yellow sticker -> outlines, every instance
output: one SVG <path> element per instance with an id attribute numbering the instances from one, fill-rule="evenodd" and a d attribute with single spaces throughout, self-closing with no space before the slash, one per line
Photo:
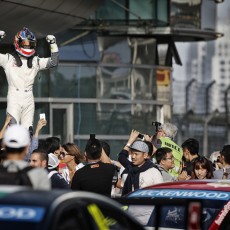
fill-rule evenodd
<path id="1" fill-rule="evenodd" d="M 109 225 L 108 227 L 106 219 L 103 214 L 99 208 L 96 204 L 89 204 L 87 208 L 89 212 L 95 221 L 99 229 L 100 230 L 109 230 Z"/>

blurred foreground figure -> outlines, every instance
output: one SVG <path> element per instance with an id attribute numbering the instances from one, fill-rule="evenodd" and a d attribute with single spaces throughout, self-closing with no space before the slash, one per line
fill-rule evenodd
<path id="1" fill-rule="evenodd" d="M 51 188 L 51 185 L 48 176 L 47 171 L 43 169 L 30 167 L 27 162 L 23 161 L 28 151 L 30 143 L 30 138 L 29 131 L 24 127 L 20 125 L 11 125 L 6 131 L 4 135 L 2 143 L 5 153 L 5 158 L 3 162 L 0 166 L 0 184 L 15 185 L 19 185 L 30 186 L 36 189 L 43 190 L 47 190 Z"/>

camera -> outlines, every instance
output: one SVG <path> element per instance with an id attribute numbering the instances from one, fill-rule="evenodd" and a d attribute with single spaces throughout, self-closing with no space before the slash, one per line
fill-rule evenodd
<path id="1" fill-rule="evenodd" d="M 220 159 L 218 157 L 217 160 L 214 162 L 219 163 L 220 161 Z"/>
<path id="2" fill-rule="evenodd" d="M 152 122 L 152 126 L 155 126 L 156 129 L 155 129 L 157 133 L 159 129 L 160 129 L 162 124 L 160 122 L 154 121 L 156 122 Z"/>
<path id="3" fill-rule="evenodd" d="M 219 155 L 216 160 L 215 159 L 213 163 L 220 163 L 220 157 Z"/>
<path id="4" fill-rule="evenodd" d="M 140 133 L 138 136 L 138 138 L 143 139 L 144 137 L 144 135 Z"/>
<path id="5" fill-rule="evenodd" d="M 96 135 L 94 134 L 90 134 L 90 140 L 94 140 Z"/>

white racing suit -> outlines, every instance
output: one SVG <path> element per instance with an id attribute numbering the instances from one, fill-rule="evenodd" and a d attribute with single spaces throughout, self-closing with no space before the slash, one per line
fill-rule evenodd
<path id="1" fill-rule="evenodd" d="M 57 65 L 58 63 L 58 49 L 56 45 L 55 53 L 51 51 L 51 57 L 47 58 L 40 58 L 37 56 L 34 57 L 32 63 L 32 68 L 28 68 L 27 63 L 27 59 L 20 56 L 22 62 L 22 66 L 20 67 L 17 66 L 15 58 L 10 54 L 0 54 L 0 64 L 4 69 L 8 83 L 7 108 L 7 113 L 11 115 L 16 121 L 18 124 L 20 123 L 28 129 L 31 126 L 33 126 L 34 112 L 35 109 L 33 91 L 33 86 L 35 78 L 40 70 L 48 69 Z"/>

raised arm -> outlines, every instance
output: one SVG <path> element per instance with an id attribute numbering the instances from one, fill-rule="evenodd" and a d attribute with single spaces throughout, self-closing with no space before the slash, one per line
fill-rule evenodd
<path id="1" fill-rule="evenodd" d="M 38 120 L 38 121 L 35 132 L 31 140 L 31 142 L 30 146 L 29 151 L 26 156 L 25 159 L 27 161 L 29 160 L 30 156 L 33 151 L 34 150 L 38 148 L 39 136 L 40 131 L 47 123 L 48 122 L 44 119 L 42 119 Z"/>
<path id="2" fill-rule="evenodd" d="M 46 127 L 47 121 L 44 119 L 39 119 L 38 121 L 34 135 L 34 137 L 38 139 L 40 131 L 45 125 Z"/>
<path id="3" fill-rule="evenodd" d="M 129 139 L 127 143 L 123 148 L 119 154 L 118 156 L 118 160 L 123 167 L 125 168 L 130 167 L 131 163 L 128 159 L 129 153 L 129 151 L 130 147 L 137 138 L 140 133 L 140 132 L 137 131 L 133 129 L 131 132 Z"/>
<path id="4" fill-rule="evenodd" d="M 102 147 L 101 161 L 105 163 L 110 163 L 111 165 L 111 160 L 106 154 L 103 148 Z"/>
<path id="5" fill-rule="evenodd" d="M 0 131 L 0 139 L 2 139 L 5 132 L 7 128 L 10 123 L 11 119 L 11 116 L 8 114 L 7 114 L 4 125 L 3 126 L 1 130 Z"/>
<path id="6" fill-rule="evenodd" d="M 50 44 L 51 56 L 47 64 L 46 68 L 50 68 L 54 67 L 58 65 L 59 57 L 58 47 L 56 43 L 56 40 L 55 36 L 51 35 L 47 35 L 46 39 L 49 44 Z"/>
<path id="7" fill-rule="evenodd" d="M 4 38 L 6 35 L 5 31 L 1 31 L 0 29 L 0 40 Z"/>
<path id="8" fill-rule="evenodd" d="M 2 58 L 6 55 L 0 54 L 0 66 L 2 66 L 3 67 L 5 62 L 7 61 Z M 0 30 L 0 42 L 6 35 L 6 33 L 5 32 Z"/>

